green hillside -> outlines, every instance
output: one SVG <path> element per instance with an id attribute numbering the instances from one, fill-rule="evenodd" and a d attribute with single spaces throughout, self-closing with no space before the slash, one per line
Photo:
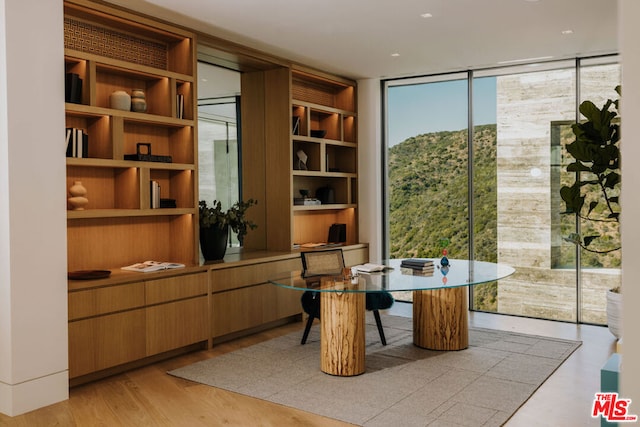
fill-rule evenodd
<path id="1" fill-rule="evenodd" d="M 468 258 L 468 168 L 467 129 L 457 131 L 445 131 L 420 135 L 407 139 L 389 149 L 389 210 L 390 256 L 394 258 L 407 257 L 441 257 L 441 249 L 438 243 L 440 238 L 446 237 L 450 239 L 449 254 L 450 258 Z M 474 206 L 475 260 L 497 261 L 496 243 L 496 125 L 482 125 L 474 128 Z M 495 310 L 496 285 L 485 285 L 475 289 L 475 301 L 482 310 Z"/>

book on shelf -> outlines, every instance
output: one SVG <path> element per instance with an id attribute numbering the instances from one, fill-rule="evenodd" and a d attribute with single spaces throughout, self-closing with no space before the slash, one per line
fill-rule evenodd
<path id="1" fill-rule="evenodd" d="M 72 73 L 66 73 L 65 78 L 65 102 L 72 103 L 80 104 L 82 100 L 82 80 L 78 74 Z"/>
<path id="2" fill-rule="evenodd" d="M 150 208 L 152 209 L 156 209 L 161 207 L 160 200 L 160 196 L 161 190 L 159 182 L 151 179 L 150 184 Z"/>
<path id="3" fill-rule="evenodd" d="M 139 272 L 150 272 L 166 270 L 170 269 L 183 268 L 186 266 L 180 263 L 167 262 L 151 261 L 145 261 L 143 262 L 137 263 L 127 266 L 120 268 L 123 270 Z"/>
<path id="4" fill-rule="evenodd" d="M 88 158 L 88 134 L 85 133 L 83 129 L 75 128 L 66 128 L 65 136 L 66 152 L 66 157 Z"/>
<path id="5" fill-rule="evenodd" d="M 184 95 L 182 94 L 177 94 L 176 97 L 176 112 L 177 118 L 181 119 L 184 118 Z"/>
<path id="6" fill-rule="evenodd" d="M 292 116 L 292 134 L 295 135 L 299 135 L 299 129 L 300 121 L 300 117 L 296 116 Z"/>

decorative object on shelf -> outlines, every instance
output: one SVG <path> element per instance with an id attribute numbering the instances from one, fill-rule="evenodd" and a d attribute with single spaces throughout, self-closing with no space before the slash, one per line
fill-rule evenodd
<path id="1" fill-rule="evenodd" d="M 68 198 L 69 203 L 72 207 L 72 210 L 84 210 L 84 208 L 88 203 L 88 199 L 85 197 L 87 193 L 87 189 L 83 186 L 81 181 L 74 181 L 74 183 L 69 189 L 69 193 L 72 197 Z"/>
<path id="2" fill-rule="evenodd" d="M 126 111 L 131 111 L 131 96 L 126 92 L 122 90 L 118 90 L 113 92 L 110 96 L 110 108 L 114 109 Z"/>
<path id="3" fill-rule="evenodd" d="M 308 157 L 306 153 L 303 150 L 299 149 L 296 154 L 298 159 L 297 165 L 297 169 L 300 170 L 307 170 L 307 166 L 306 164 Z"/>
<path id="4" fill-rule="evenodd" d="M 227 244 L 229 237 L 229 228 L 235 232 L 241 244 L 249 229 L 255 229 L 257 226 L 254 222 L 245 218 L 246 210 L 253 205 L 258 203 L 255 199 L 250 199 L 245 202 L 240 200 L 234 204 L 226 211 L 223 210 L 220 201 L 214 200 L 212 208 L 208 206 L 206 201 L 199 201 L 200 246 L 205 260 L 219 260 L 223 259 L 226 252 Z"/>
<path id="5" fill-rule="evenodd" d="M 309 190 L 305 189 L 300 189 L 299 192 L 302 197 L 303 198 L 307 198 L 309 194 Z"/>
<path id="6" fill-rule="evenodd" d="M 125 154 L 123 159 L 127 160 L 144 161 L 152 162 L 171 163 L 172 161 L 172 157 L 163 155 L 151 155 L 151 143 L 145 143 L 141 142 L 136 144 L 136 154 Z M 147 148 L 146 149 L 146 153 L 141 152 L 143 147 Z"/>
<path id="7" fill-rule="evenodd" d="M 147 104 L 146 100 L 145 93 L 142 89 L 133 89 L 131 96 L 131 111 L 138 112 L 147 112 Z"/>
<path id="8" fill-rule="evenodd" d="M 310 135 L 311 137 L 320 138 L 324 138 L 326 134 L 326 130 L 310 130 Z"/>
<path id="9" fill-rule="evenodd" d="M 450 243 L 450 239 L 448 238 L 440 238 L 439 243 L 442 248 L 442 255 L 443 255 L 440 261 L 440 266 L 443 267 L 447 267 L 450 265 L 449 261 L 447 257 L 448 253 L 448 251 L 447 247 L 448 247 Z"/>
<path id="10" fill-rule="evenodd" d="M 335 192 L 333 188 L 329 186 L 323 186 L 325 187 L 318 188 L 316 191 L 316 197 L 320 200 L 322 204 L 334 204 L 335 202 Z"/>

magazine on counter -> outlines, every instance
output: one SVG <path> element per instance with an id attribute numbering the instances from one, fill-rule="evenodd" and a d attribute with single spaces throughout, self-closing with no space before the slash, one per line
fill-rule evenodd
<path id="1" fill-rule="evenodd" d="M 128 266 L 122 267 L 122 270 L 141 272 L 152 272 L 170 269 L 183 268 L 186 266 L 180 263 L 165 262 L 153 261 L 144 261 L 146 262 L 136 263 Z"/>

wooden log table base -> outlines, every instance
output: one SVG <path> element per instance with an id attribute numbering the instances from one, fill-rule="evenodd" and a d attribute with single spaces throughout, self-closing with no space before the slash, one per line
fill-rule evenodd
<path id="1" fill-rule="evenodd" d="M 320 318 L 321 338 L 321 371 L 335 376 L 353 376 L 362 374 L 365 370 L 365 293 L 349 293 L 321 292 L 321 314 Z"/>
<path id="2" fill-rule="evenodd" d="M 433 350 L 461 350 L 468 348 L 468 323 L 467 286 L 418 291 L 413 291 L 413 341 L 416 346 Z"/>

